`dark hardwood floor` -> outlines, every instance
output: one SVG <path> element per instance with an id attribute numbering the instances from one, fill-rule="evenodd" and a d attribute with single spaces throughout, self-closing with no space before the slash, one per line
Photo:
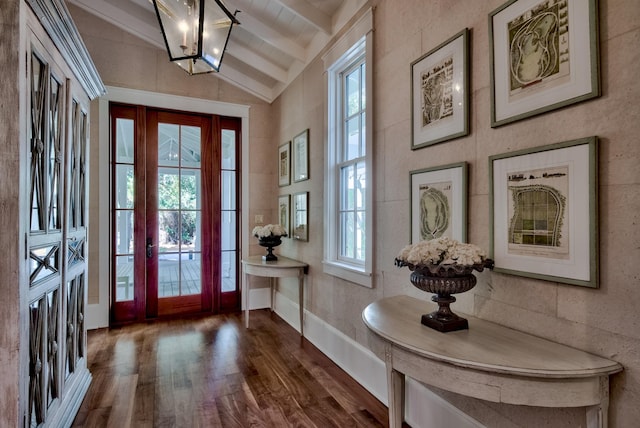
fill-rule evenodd
<path id="1" fill-rule="evenodd" d="M 119 428 L 164 427 L 320 427 L 388 427 L 388 409 L 285 322 L 267 310 L 258 310 L 251 313 L 251 328 L 245 331 L 240 314 L 229 314 L 183 320 L 159 321 L 110 329 L 93 330 L 88 333 L 88 361 L 93 380 L 74 422 L 73 427 L 115 427 Z"/>

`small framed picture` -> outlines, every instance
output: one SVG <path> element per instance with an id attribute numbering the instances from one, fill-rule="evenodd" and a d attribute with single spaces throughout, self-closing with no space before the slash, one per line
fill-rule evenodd
<path id="1" fill-rule="evenodd" d="M 293 169 L 293 181 L 298 182 L 310 179 L 309 172 L 309 129 L 306 130 L 295 136 L 292 141 Z"/>
<path id="2" fill-rule="evenodd" d="M 491 126 L 495 127 L 596 97 L 600 96 L 597 18 L 597 0 L 510 0 L 490 14 L 489 19 L 491 82 Z"/>
<path id="3" fill-rule="evenodd" d="M 411 64 L 412 141 L 411 148 L 416 149 L 464 136 L 469 134 L 469 95 L 468 48 L 469 30 L 465 29 L 424 55 Z"/>
<path id="4" fill-rule="evenodd" d="M 583 139 L 493 156 L 489 158 L 491 211 L 491 256 L 495 262 L 494 271 L 576 285 L 598 288 L 597 184 L 597 137 Z"/>
<path id="5" fill-rule="evenodd" d="M 309 192 L 302 192 L 292 195 L 293 201 L 292 200 L 293 207 L 293 220 L 292 237 L 297 240 L 304 241 L 308 241 L 309 236 L 308 223 L 308 202 Z"/>
<path id="6" fill-rule="evenodd" d="M 411 242 L 415 243 L 424 240 L 430 240 L 445 236 L 466 243 L 467 205 L 467 162 L 410 171 Z"/>
<path id="7" fill-rule="evenodd" d="M 287 142 L 279 147 L 278 156 L 278 183 L 280 187 L 289 185 L 291 179 L 290 172 L 291 164 L 290 153 L 290 149 L 291 143 Z"/>
<path id="8" fill-rule="evenodd" d="M 279 223 L 284 229 L 287 233 L 287 236 L 291 237 L 290 222 L 290 195 L 280 195 L 278 198 L 278 213 Z"/>

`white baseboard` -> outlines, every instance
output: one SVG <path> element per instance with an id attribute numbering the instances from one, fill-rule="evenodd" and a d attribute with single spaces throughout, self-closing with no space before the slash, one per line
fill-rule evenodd
<path id="1" fill-rule="evenodd" d="M 109 317 L 108 308 L 106 305 L 98 304 L 87 304 L 85 312 L 86 320 L 86 324 L 87 330 L 91 330 L 101 328 L 105 328 L 109 326 Z"/>
<path id="2" fill-rule="evenodd" d="M 305 338 L 313 344 L 385 405 L 388 405 L 385 364 L 368 349 L 352 339 L 310 312 L 304 311 L 304 328 Z M 407 377 L 405 389 L 405 421 L 413 427 L 434 428 L 484 428 L 484 426 L 418 382 Z M 275 312 L 288 323 L 299 331 L 299 315 L 298 304 L 280 293 L 276 293 Z M 269 301 L 267 297 L 267 304 L 261 307 L 269 307 Z M 251 298 L 253 308 L 254 297 L 253 292 Z"/>
<path id="3" fill-rule="evenodd" d="M 271 304 L 271 287 L 264 287 L 262 288 L 254 288 L 250 289 L 250 297 L 249 301 L 251 310 L 256 309 L 270 308 Z"/>

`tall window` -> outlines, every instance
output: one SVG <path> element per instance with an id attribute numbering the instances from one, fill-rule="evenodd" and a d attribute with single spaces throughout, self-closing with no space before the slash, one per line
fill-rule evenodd
<path id="1" fill-rule="evenodd" d="M 338 249 L 339 259 L 356 265 L 364 264 L 366 245 L 366 209 L 365 205 L 367 184 L 366 152 L 366 114 L 365 110 L 366 102 L 366 66 L 363 55 L 356 60 L 351 68 L 341 75 L 342 110 L 341 127 L 342 138 L 335 141 L 338 145 L 336 168 L 339 174 L 336 189 L 339 196 L 338 210 L 338 228 L 339 242 Z"/>
<path id="2" fill-rule="evenodd" d="M 372 226 L 372 189 L 371 94 L 372 80 L 370 66 L 372 36 L 371 38 L 372 19 L 370 11 L 324 56 L 327 72 L 328 86 L 328 122 L 325 200 L 325 239 L 324 272 L 368 287 L 372 286 L 373 257 Z"/>

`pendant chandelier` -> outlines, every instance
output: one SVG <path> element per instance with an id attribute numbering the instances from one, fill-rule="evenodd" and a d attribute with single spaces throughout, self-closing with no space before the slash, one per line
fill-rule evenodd
<path id="1" fill-rule="evenodd" d="M 183 69 L 190 75 L 214 72 L 219 72 L 220 67 L 232 27 L 239 22 L 223 4 L 220 0 L 153 0 L 154 5 L 170 59 Z"/>

